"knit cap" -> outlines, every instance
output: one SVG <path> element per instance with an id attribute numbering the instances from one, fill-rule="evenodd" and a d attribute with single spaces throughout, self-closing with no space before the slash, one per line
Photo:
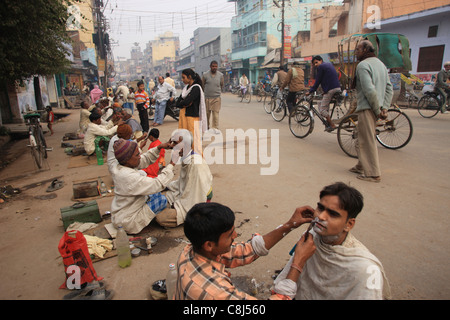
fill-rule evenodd
<path id="1" fill-rule="evenodd" d="M 114 151 L 115 156 L 119 163 L 122 164 L 126 163 L 132 156 L 134 153 L 137 147 L 138 147 L 136 142 L 122 139 L 118 139 L 113 145 Z"/>

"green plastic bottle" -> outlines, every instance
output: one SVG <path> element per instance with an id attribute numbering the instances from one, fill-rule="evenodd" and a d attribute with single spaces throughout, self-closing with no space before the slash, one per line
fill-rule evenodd
<path id="1" fill-rule="evenodd" d="M 117 234 L 116 239 L 116 247 L 118 258 L 118 263 L 121 268 L 125 268 L 131 265 L 131 260 L 132 260 L 129 241 L 128 237 L 125 231 L 121 225 L 119 225 Z"/>
<path id="2" fill-rule="evenodd" d="M 96 144 L 95 151 L 97 159 L 97 164 L 99 165 L 103 165 L 104 163 L 103 154 L 101 148 L 97 145 Z"/>

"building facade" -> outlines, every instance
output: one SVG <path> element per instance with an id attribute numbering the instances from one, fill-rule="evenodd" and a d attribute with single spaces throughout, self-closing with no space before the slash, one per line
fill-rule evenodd
<path id="1" fill-rule="evenodd" d="M 313 8 L 318 8 L 328 4 L 339 5 L 330 0 L 321 1 L 315 0 L 289 1 L 276 0 L 228 0 L 228 2 L 235 2 L 236 6 L 236 16 L 231 20 L 232 38 L 232 62 L 233 76 L 238 78 L 245 73 L 249 78 L 251 82 L 257 82 L 263 75 L 265 71 L 259 67 L 264 63 L 265 56 L 272 51 L 282 47 L 282 40 L 284 43 L 284 53 L 283 57 L 287 60 L 293 58 L 294 54 L 293 48 L 291 47 L 292 39 L 299 32 L 309 29 L 310 22 L 309 19 L 310 13 Z M 282 19 L 284 22 L 284 39 L 282 39 L 281 24 Z"/>

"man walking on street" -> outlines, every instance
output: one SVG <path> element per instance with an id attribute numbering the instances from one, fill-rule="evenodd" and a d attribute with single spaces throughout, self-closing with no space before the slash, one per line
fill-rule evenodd
<path id="1" fill-rule="evenodd" d="M 393 95 L 393 87 L 390 81 L 386 66 L 376 57 L 374 48 L 371 42 L 367 40 L 362 40 L 356 48 L 355 53 L 359 63 L 356 69 L 356 79 L 357 105 L 356 112 L 358 116 L 357 128 L 358 136 L 357 146 L 358 162 L 356 166 L 350 169 L 351 172 L 359 174 L 357 178 L 365 181 L 376 182 L 381 182 L 381 173 L 376 139 L 375 135 L 376 123 L 378 118 L 385 119 L 387 116 L 387 110 L 390 106 Z"/>
<path id="2" fill-rule="evenodd" d="M 204 73 L 202 79 L 204 92 L 205 96 L 207 117 L 208 127 L 209 128 L 213 129 L 214 133 L 219 133 L 219 114 L 221 106 L 221 92 L 224 85 L 224 80 L 223 75 L 218 69 L 218 65 L 217 61 L 212 61 L 210 64 L 210 69 L 208 72 Z M 212 116 L 210 121 L 211 114 Z"/>
<path id="3" fill-rule="evenodd" d="M 157 89 L 155 93 L 154 100 L 153 98 L 152 103 L 156 103 L 155 110 L 155 114 L 153 126 L 158 126 L 162 124 L 164 119 L 167 101 L 169 100 L 173 101 L 176 94 L 176 89 L 164 80 L 163 76 L 158 76 L 158 84 Z M 171 98 L 170 93 L 173 93 Z"/>
<path id="4" fill-rule="evenodd" d="M 170 73 L 166 73 L 166 78 L 163 80 L 168 83 L 175 88 L 175 81 L 170 77 Z"/>

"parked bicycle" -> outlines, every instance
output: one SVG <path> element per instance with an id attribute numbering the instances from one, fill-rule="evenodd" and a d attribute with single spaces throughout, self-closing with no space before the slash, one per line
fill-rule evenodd
<path id="1" fill-rule="evenodd" d="M 425 118 L 431 118 L 435 116 L 441 109 L 441 107 L 444 102 L 443 97 L 436 91 L 426 91 L 418 103 L 418 111 L 421 116 Z M 446 109 L 449 112 L 450 107 L 447 102 Z"/>
<path id="2" fill-rule="evenodd" d="M 309 96 L 303 95 L 297 103 L 295 108 L 289 116 L 289 127 L 292 134 L 298 138 L 304 138 L 311 134 L 314 129 L 315 119 L 314 121 L 314 116 L 318 117 L 320 121 L 324 124 L 325 128 L 328 128 L 328 122 L 320 113 L 314 105 L 314 100 L 317 100 L 311 95 Z M 352 109 L 353 94 L 351 93 L 344 97 L 342 92 L 337 92 L 332 96 L 330 103 L 330 111 L 331 109 L 330 117 L 334 123 L 338 124 Z"/>
<path id="3" fill-rule="evenodd" d="M 396 105 L 392 105 L 387 114 L 387 118 L 384 120 L 378 120 L 376 124 L 376 138 L 379 143 L 386 148 L 391 149 L 399 149 L 407 145 L 411 140 L 413 133 L 413 126 L 409 117 Z M 339 146 L 349 157 L 357 158 L 357 137 L 358 139 L 357 126 L 358 117 L 357 113 L 352 113 L 345 117 L 339 124 L 337 133 Z"/>
<path id="4" fill-rule="evenodd" d="M 38 168 L 41 169 L 43 165 L 45 159 L 47 159 L 47 145 L 45 140 L 44 135 L 40 122 L 41 114 L 37 112 L 31 112 L 24 114 L 24 118 L 28 126 L 29 138 L 29 143 L 28 148 L 30 146 L 31 154 Z"/>

